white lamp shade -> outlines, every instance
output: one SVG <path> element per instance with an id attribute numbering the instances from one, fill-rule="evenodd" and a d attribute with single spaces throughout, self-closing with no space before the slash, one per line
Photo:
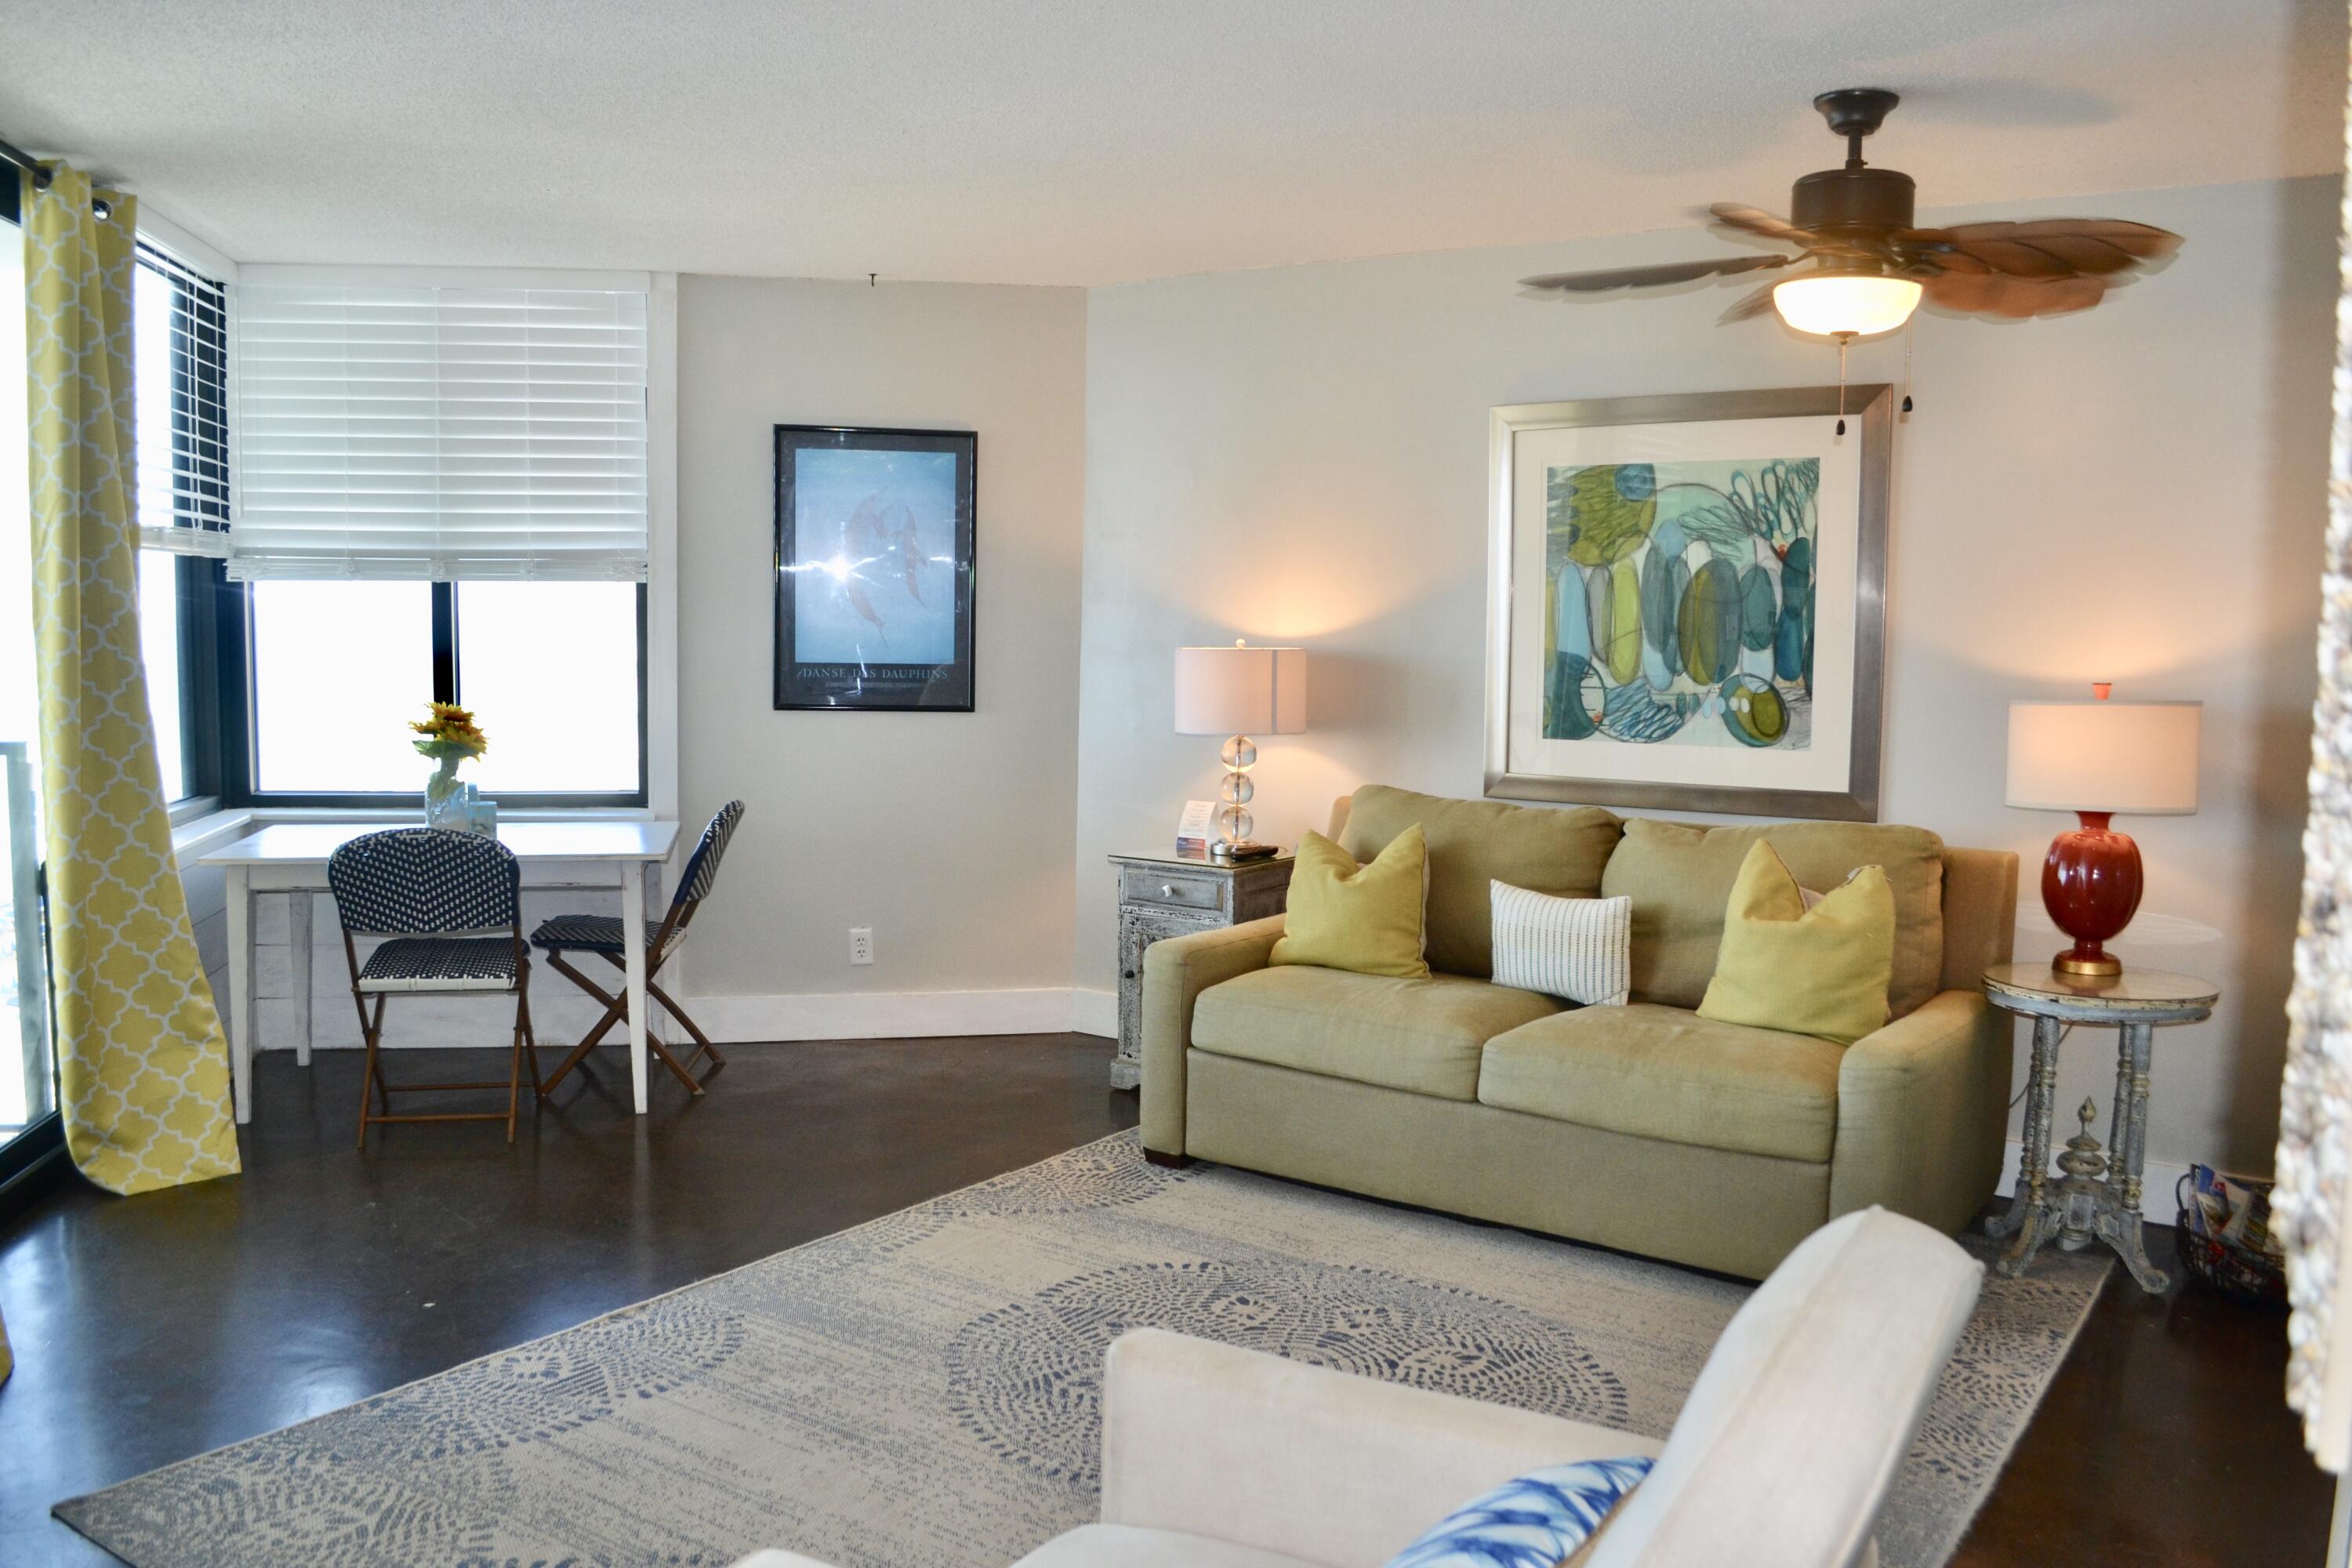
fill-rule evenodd
<path id="1" fill-rule="evenodd" d="M 2016 701 L 2010 706 L 2006 803 L 2014 807 L 2144 815 L 2187 815 L 2197 810 L 2201 703 L 2125 701 Z"/>
<path id="2" fill-rule="evenodd" d="M 1175 732 L 1211 735 L 1301 733 L 1306 729 L 1306 650 L 1299 647 L 1181 647 L 1175 652 Z"/>

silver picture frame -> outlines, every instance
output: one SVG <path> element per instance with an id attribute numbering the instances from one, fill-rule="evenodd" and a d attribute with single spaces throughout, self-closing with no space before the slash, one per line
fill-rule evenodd
<path id="1" fill-rule="evenodd" d="M 1892 389 L 1883 383 L 1720 393 L 1639 396 L 1496 406 L 1490 411 L 1490 500 L 1485 793 L 1490 797 L 1735 815 L 1859 821 L 1878 820 L 1884 721 L 1885 620 L 1894 405 Z M 1848 777 L 1842 789 L 1798 789 L 1586 777 L 1512 769 L 1510 742 L 1513 668 L 1516 455 L 1520 436 L 1560 428 L 1817 416 L 1834 421 L 1842 413 L 1859 451 Z"/>

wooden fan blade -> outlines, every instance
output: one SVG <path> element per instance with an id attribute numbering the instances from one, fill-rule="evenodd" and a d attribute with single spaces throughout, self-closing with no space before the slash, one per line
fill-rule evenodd
<path id="1" fill-rule="evenodd" d="M 1991 272 L 2011 277 L 2053 279 L 2110 275 L 2171 255 L 2183 242 L 2179 235 L 2127 220 L 2061 218 L 2012 222 L 1990 222 L 1901 232 L 1895 242 L 1918 260 L 1948 272 Z"/>
<path id="2" fill-rule="evenodd" d="M 1745 296 L 1718 316 L 1718 324 L 1726 324 L 1755 318 L 1769 312 L 1772 308 L 1773 292 L 1778 284 L 1768 284 Z"/>
<path id="3" fill-rule="evenodd" d="M 1821 243 L 1823 237 L 1797 226 L 1787 219 L 1754 207 L 1738 204 L 1719 203 L 1704 209 L 1704 216 L 1713 223 L 1728 228 L 1779 242 L 1811 247 Z"/>
<path id="4" fill-rule="evenodd" d="M 2021 278 L 1993 272 L 1947 272 L 1921 278 L 1926 300 L 1946 310 L 2020 319 L 2070 313 L 2099 304 L 2109 286 L 2105 277 Z"/>
<path id="5" fill-rule="evenodd" d="M 1731 274 L 1789 265 L 1795 258 L 1777 255 L 1759 257 L 1731 257 L 1683 263 L 1535 276 L 1519 280 L 1527 288 L 1580 293 L 1680 283 L 1716 275 Z"/>

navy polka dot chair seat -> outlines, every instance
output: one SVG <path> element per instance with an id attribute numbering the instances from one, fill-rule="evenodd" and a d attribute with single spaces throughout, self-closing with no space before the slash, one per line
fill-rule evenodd
<path id="1" fill-rule="evenodd" d="M 506 991 L 515 989 L 520 971 L 515 945 L 507 937 L 476 938 L 415 937 L 392 939 L 379 945 L 361 967 L 355 988 L 365 993 L 402 991 Z"/>
<path id="2" fill-rule="evenodd" d="M 519 866 L 512 853 L 494 837 L 436 828 L 402 828 L 361 836 L 339 847 L 329 860 L 328 879 L 342 928 L 344 948 L 366 1052 L 357 1141 L 363 1151 L 370 1126 L 389 1122 L 504 1121 L 508 1142 L 514 1142 L 523 1067 L 527 1061 L 534 1091 L 541 1081 L 528 1005 L 529 951 L 521 933 Z M 512 993 L 515 1016 L 508 1080 L 393 1083 L 385 1078 L 380 1055 L 386 1002 L 393 994 Z M 395 1093 L 502 1089 L 508 1099 L 503 1111 L 439 1111 L 394 1115 L 391 1107 Z M 384 937 L 362 963 L 354 938 Z"/>
<path id="3" fill-rule="evenodd" d="M 697 1045 L 683 1062 L 648 1028 L 647 1047 L 696 1096 L 705 1090 L 689 1068 L 700 1057 L 709 1057 L 714 1072 L 727 1064 L 722 1054 L 655 977 L 665 962 L 678 950 L 698 909 L 714 886 L 720 860 L 744 811 L 741 801 L 730 801 L 713 816 L 685 865 L 670 906 L 659 926 L 646 936 L 646 994 L 683 1026 Z M 616 970 L 625 969 L 627 941 L 619 917 L 574 913 L 544 920 L 531 933 L 531 944 L 547 954 L 547 963 L 605 1006 L 604 1016 L 545 1081 L 541 1094 L 547 1097 L 628 1014 L 627 995 L 609 993 L 567 961 L 566 953 L 593 954 Z"/>
<path id="4" fill-rule="evenodd" d="M 530 934 L 530 945 L 551 952 L 576 952 L 614 955 L 624 954 L 625 948 L 623 921 L 617 916 L 571 914 L 553 917 L 542 921 Z M 649 949 L 657 932 L 648 932 L 646 940 Z"/>

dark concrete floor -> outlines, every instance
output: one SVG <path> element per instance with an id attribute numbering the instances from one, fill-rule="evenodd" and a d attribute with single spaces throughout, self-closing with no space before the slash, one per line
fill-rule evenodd
<path id="1" fill-rule="evenodd" d="M 528 1110 L 512 1150 L 496 1123 L 424 1124 L 373 1129 L 365 1155 L 352 1149 L 360 1079 L 357 1052 L 320 1052 L 305 1070 L 287 1053 L 264 1053 L 256 1065 L 256 1118 L 241 1133 L 245 1175 L 126 1200 L 105 1195 L 68 1173 L 54 1194 L 0 1227 L 0 1302 L 18 1365 L 0 1392 L 0 1565 L 115 1563 L 47 1513 L 51 1503 L 307 1417 L 1056 1153 L 1133 1123 L 1137 1099 L 1107 1089 L 1108 1044 L 1085 1036 L 727 1047 L 730 1063 L 698 1101 L 656 1069 L 649 1116 L 628 1116 L 625 1058 L 609 1049 L 533 1118 Z M 399 1052 L 388 1067 L 395 1081 L 482 1077 L 483 1052 Z M 437 1109 L 435 1096 L 415 1095 L 401 1109 Z"/>
<path id="2" fill-rule="evenodd" d="M 2176 1262 L 2175 1231 L 2165 1226 L 2148 1231 L 2148 1254 L 2173 1279 L 2165 1296 L 2147 1296 L 2118 1266 L 1970 1533 L 1952 1561 L 1952 1568 L 2064 1563 L 2118 1568 L 2317 1568 L 2325 1562 L 2335 1486 L 2302 1449 L 2299 1422 L 2285 1405 L 2286 1313 L 2235 1304 L 2189 1283 Z"/>
<path id="3" fill-rule="evenodd" d="M 122 1201 L 66 1177 L 47 1197 L 0 1226 L 0 1305 L 17 1349 L 16 1376 L 0 1390 L 0 1565 L 113 1563 L 47 1514 L 52 1502 L 305 1417 L 1049 1155 L 1134 1122 L 1136 1100 L 1105 1089 L 1106 1044 L 1069 1036 L 729 1047 L 731 1063 L 699 1102 L 656 1077 L 652 1115 L 629 1118 L 616 1051 L 526 1123 L 512 1151 L 492 1123 L 378 1129 L 363 1156 L 351 1148 L 359 1079 L 356 1053 L 323 1052 L 310 1071 L 274 1052 L 257 1064 L 257 1120 L 244 1131 L 245 1177 Z M 2146 1299 L 2117 1272 L 1958 1558 L 1957 1568 L 2074 1563 L 2113 1568 L 2319 1564 L 2332 1489 L 2303 1457 L 2283 1400 L 2284 1318 L 2182 1290 Z M 400 1053 L 394 1070 L 410 1078 L 478 1073 L 479 1053 Z M 2150 1248 L 2169 1264 L 2168 1230 Z"/>

